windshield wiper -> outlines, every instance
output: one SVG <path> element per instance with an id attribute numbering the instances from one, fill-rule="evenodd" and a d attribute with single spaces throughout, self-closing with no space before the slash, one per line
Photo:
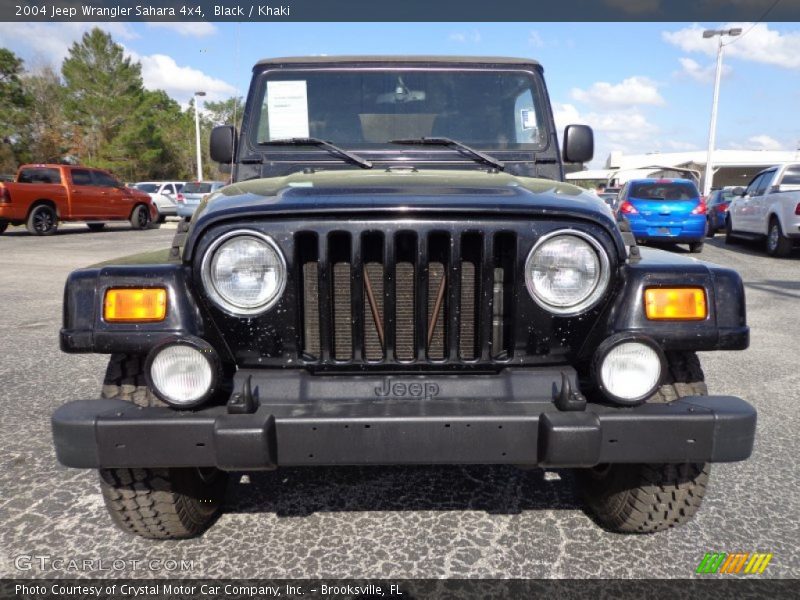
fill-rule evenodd
<path id="1" fill-rule="evenodd" d="M 500 170 L 504 170 L 505 164 L 501 161 L 493 157 L 471 147 L 461 142 L 445 137 L 419 137 L 421 138 L 398 139 L 392 140 L 388 143 L 398 144 L 415 145 L 427 145 L 450 146 L 457 148 L 478 162 L 486 163 Z"/>
<path id="2" fill-rule="evenodd" d="M 319 138 L 308 137 L 306 138 L 289 138 L 265 141 L 258 144 L 259 146 L 268 145 L 287 145 L 302 146 L 304 145 L 317 146 L 326 150 L 333 154 L 344 158 L 356 164 L 362 168 L 368 169 L 373 168 L 373 163 L 355 154 Z"/>

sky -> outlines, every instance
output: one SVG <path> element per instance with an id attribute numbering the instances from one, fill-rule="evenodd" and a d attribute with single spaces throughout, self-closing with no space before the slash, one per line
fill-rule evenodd
<path id="1" fill-rule="evenodd" d="M 97 23 L 141 63 L 145 87 L 165 90 L 185 106 L 195 90 L 205 90 L 212 101 L 247 92 L 252 65 L 261 58 L 292 55 L 387 54 L 503 55 L 535 58 L 542 62 L 558 128 L 570 123 L 587 123 L 596 130 L 596 157 L 591 166 L 602 168 L 610 151 L 633 153 L 702 150 L 707 146 L 717 40 L 703 40 L 702 29 L 743 27 L 744 36 L 727 39 L 721 88 L 716 148 L 780 150 L 800 149 L 800 23 L 262 23 Z M 48 63 L 58 67 L 72 44 L 95 23 L 0 23 L 0 44 L 22 57 L 30 70 Z"/>

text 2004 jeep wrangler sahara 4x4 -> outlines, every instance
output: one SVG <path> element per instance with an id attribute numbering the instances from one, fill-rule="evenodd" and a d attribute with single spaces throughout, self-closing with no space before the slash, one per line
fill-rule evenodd
<path id="1" fill-rule="evenodd" d="M 265 60 L 255 66 L 240 134 L 231 127 L 215 128 L 210 142 L 213 159 L 231 165 L 234 183 L 207 197 L 160 264 L 126 262 L 75 271 L 66 283 L 62 350 L 111 354 L 101 399 L 71 401 L 54 412 L 53 430 L 57 456 L 65 466 L 99 469 L 105 504 L 119 527 L 149 538 L 180 538 L 202 533 L 222 506 L 227 472 L 292 466 L 420 464 L 505 464 L 576 468 L 591 512 L 603 526 L 622 532 L 654 532 L 689 521 L 701 505 L 712 462 L 744 461 L 753 449 L 756 415 L 752 406 L 735 397 L 707 395 L 697 351 L 745 349 L 748 343 L 743 287 L 736 272 L 656 250 L 641 250 L 620 229 L 602 199 L 563 182 L 563 162 L 589 161 L 594 147 L 589 127 L 567 126 L 560 151 L 541 67 L 533 61 L 501 58 L 329 57 Z"/>

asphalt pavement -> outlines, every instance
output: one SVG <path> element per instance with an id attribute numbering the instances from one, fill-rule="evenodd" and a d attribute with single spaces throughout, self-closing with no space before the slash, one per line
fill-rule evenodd
<path id="1" fill-rule="evenodd" d="M 77 224 L 62 228 L 54 237 L 36 238 L 15 227 L 0 237 L 0 442 L 0 577 L 147 576 L 308 578 L 581 577 L 690 578 L 706 552 L 767 552 L 775 554 L 763 577 L 800 577 L 800 496 L 797 492 L 798 413 L 800 409 L 800 251 L 785 259 L 769 259 L 758 245 L 725 246 L 721 236 L 707 244 L 701 259 L 737 269 L 745 279 L 752 344 L 748 351 L 703 353 L 701 357 L 710 393 L 740 395 L 760 410 L 756 445 L 752 458 L 744 463 L 714 465 L 705 504 L 694 521 L 683 528 L 647 536 L 626 536 L 605 532 L 583 513 L 571 471 L 523 471 L 506 466 L 282 469 L 230 479 L 225 512 L 203 538 L 162 542 L 139 539 L 116 530 L 104 509 L 95 472 L 67 469 L 55 462 L 48 420 L 53 410 L 68 400 L 97 398 L 107 357 L 100 355 L 66 355 L 58 349 L 63 284 L 70 270 L 119 256 L 167 247 L 174 232 L 171 228 L 139 232 L 118 224 L 96 234 Z"/>

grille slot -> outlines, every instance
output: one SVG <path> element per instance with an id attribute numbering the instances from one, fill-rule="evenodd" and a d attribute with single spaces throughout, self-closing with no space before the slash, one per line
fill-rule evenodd
<path id="1" fill-rule="evenodd" d="M 296 261 L 301 291 L 298 298 L 300 309 L 301 346 L 304 360 L 320 363 L 367 363 L 392 364 L 396 362 L 436 363 L 490 362 L 510 358 L 513 347 L 513 291 L 516 254 L 516 237 L 513 232 L 451 231 L 427 231 L 366 231 L 359 234 L 338 231 L 295 233 Z"/>

